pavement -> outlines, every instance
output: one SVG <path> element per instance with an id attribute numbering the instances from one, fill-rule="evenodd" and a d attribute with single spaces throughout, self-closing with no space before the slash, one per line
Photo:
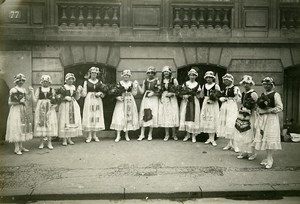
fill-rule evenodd
<path id="1" fill-rule="evenodd" d="M 39 140 L 35 139 L 25 143 L 25 147 L 31 150 L 20 156 L 13 153 L 13 144 L 0 145 L 0 201 L 5 202 L 48 200 L 87 200 L 106 199 L 110 200 L 127 199 L 187 199 L 221 197 L 225 198 L 240 197 L 255 197 L 259 199 L 287 196 L 300 196 L 300 143 L 282 143 L 283 149 L 274 154 L 274 167 L 268 170 L 258 164 L 265 156 L 265 152 L 260 152 L 254 161 L 236 159 L 237 154 L 232 151 L 223 151 L 222 147 L 226 146 L 226 139 L 217 139 L 218 146 L 214 147 L 199 141 L 195 143 L 170 140 L 166 142 L 154 136 L 154 140 L 150 141 L 146 140 L 139 142 L 134 138 L 129 142 L 122 140 L 116 144 L 112 138 L 104 138 L 99 142 L 85 143 L 83 138 L 74 139 L 75 145 L 62 146 L 60 142 L 54 142 L 54 150 L 44 149 L 38 149 Z"/>

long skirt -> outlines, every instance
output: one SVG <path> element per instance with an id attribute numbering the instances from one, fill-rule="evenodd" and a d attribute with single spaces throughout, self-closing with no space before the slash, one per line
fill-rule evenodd
<path id="1" fill-rule="evenodd" d="M 209 97 L 205 97 L 203 103 L 201 113 L 200 124 L 200 128 L 201 132 L 208 133 L 216 133 L 217 129 L 218 122 L 219 118 L 219 106 L 217 101 L 210 103 L 208 103 L 209 99 Z"/>
<path id="2" fill-rule="evenodd" d="M 82 135 L 82 128 L 81 121 L 80 108 L 77 102 L 74 98 L 71 99 L 73 100 L 69 102 L 65 101 L 60 104 L 59 109 L 59 137 L 62 138 L 77 137 Z"/>
<path id="3" fill-rule="evenodd" d="M 95 92 L 89 92 L 86 97 L 84 103 L 83 113 L 82 126 L 83 130 L 88 132 L 93 131 L 97 131 L 104 130 L 105 128 L 104 120 L 103 103 L 101 97 L 97 97 L 95 96 Z"/>
<path id="4" fill-rule="evenodd" d="M 280 127 L 279 118 L 278 114 L 274 114 L 270 113 L 271 114 L 258 115 L 256 121 L 256 127 L 255 136 L 253 144 L 256 150 L 268 150 L 266 149 L 275 150 L 281 150 L 282 148 L 281 149 Z"/>
<path id="5" fill-rule="evenodd" d="M 253 111 L 250 116 L 250 125 L 251 129 L 248 130 L 243 132 L 238 131 L 235 127 L 234 133 L 234 138 L 236 142 L 236 144 L 239 148 L 241 153 L 252 153 L 252 146 L 254 138 L 255 128 L 254 129 L 255 123 L 256 113 L 257 112 Z"/>
<path id="6" fill-rule="evenodd" d="M 12 105 L 10 109 L 10 110 L 7 121 L 7 127 L 6 136 L 5 140 L 11 143 L 16 142 L 23 142 L 29 140 L 33 138 L 32 123 L 29 114 L 25 105 Z"/>
<path id="7" fill-rule="evenodd" d="M 123 94 L 124 100 L 122 101 L 117 101 L 115 107 L 113 114 L 112 121 L 110 128 L 111 129 L 122 131 L 127 131 L 140 129 L 139 128 L 138 112 L 135 100 L 132 94 L 130 93 L 125 93 Z"/>
<path id="8" fill-rule="evenodd" d="M 140 126 L 143 127 L 158 127 L 158 114 L 159 104 L 159 100 L 158 96 L 146 97 L 146 93 L 143 98 L 141 103 L 139 116 Z"/>
<path id="9" fill-rule="evenodd" d="M 192 96 L 192 101 L 186 100 L 183 99 L 180 106 L 180 123 L 179 130 L 182 131 L 187 131 L 188 133 L 199 134 L 200 134 L 201 130 L 200 129 L 200 119 L 201 117 L 200 104 L 198 99 L 195 95 L 193 98 Z"/>
<path id="10" fill-rule="evenodd" d="M 159 101 L 159 110 L 158 123 L 159 127 L 178 127 L 179 125 L 179 108 L 177 100 L 178 99 L 174 96 L 172 97 L 168 97 L 164 96 L 169 92 L 164 92 L 162 95 L 161 99 Z"/>
<path id="11" fill-rule="evenodd" d="M 49 99 L 45 99 L 41 100 L 38 100 L 35 112 L 34 135 L 36 137 L 47 137 L 45 136 L 57 137 L 58 133 L 58 128 L 57 117 L 55 107 L 51 104 Z"/>
<path id="12" fill-rule="evenodd" d="M 236 102 L 232 100 L 228 100 L 228 101 L 222 103 L 222 107 L 221 105 L 220 111 L 217 129 L 217 136 L 219 137 L 223 137 L 229 139 L 234 139 L 234 135 L 233 133 L 235 129 L 235 122 L 237 118 L 238 114 L 238 107 Z"/>

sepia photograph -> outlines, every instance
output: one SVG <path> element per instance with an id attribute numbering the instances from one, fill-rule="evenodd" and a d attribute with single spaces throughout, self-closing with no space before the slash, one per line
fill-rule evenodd
<path id="1" fill-rule="evenodd" d="M 0 0 L 0 203 L 73 204 L 141 204 L 296 204 L 300 203 L 300 0 Z"/>

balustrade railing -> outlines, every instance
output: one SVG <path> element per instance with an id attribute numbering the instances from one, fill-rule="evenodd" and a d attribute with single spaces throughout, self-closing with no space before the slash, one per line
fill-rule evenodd
<path id="1" fill-rule="evenodd" d="M 223 29 L 227 30 L 230 29 L 232 24 L 231 19 L 231 15 L 232 7 L 226 6 L 228 7 L 179 7 L 175 6 L 177 7 L 173 7 L 173 27 L 175 28 L 198 29 Z"/>
<path id="2" fill-rule="evenodd" d="M 84 4 L 58 4 L 58 22 L 59 26 L 64 27 L 86 27 L 90 28 L 95 27 L 113 27 L 118 28 L 120 25 L 120 5 L 112 4 L 113 5 L 92 4 L 94 5 Z"/>

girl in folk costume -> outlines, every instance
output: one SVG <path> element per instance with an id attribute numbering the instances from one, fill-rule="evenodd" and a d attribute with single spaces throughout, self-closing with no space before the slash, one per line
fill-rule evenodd
<path id="1" fill-rule="evenodd" d="M 137 94 L 138 81 L 133 82 L 129 80 L 131 76 L 131 71 L 129 70 L 124 70 L 121 75 L 123 79 L 123 80 L 119 81 L 116 88 L 116 92 L 119 92 L 118 96 L 116 97 L 117 101 L 115 107 L 110 128 L 116 130 L 117 130 L 117 136 L 115 140 L 115 142 L 119 142 L 121 138 L 121 131 L 125 131 L 125 137 L 126 141 L 130 141 L 130 139 L 128 135 L 128 131 L 135 130 L 139 129 L 139 125 L 138 112 L 134 97 L 133 96 Z"/>
<path id="2" fill-rule="evenodd" d="M 201 133 L 200 132 L 200 116 L 201 118 L 200 111 L 200 104 L 198 98 L 200 97 L 201 87 L 195 80 L 198 76 L 198 74 L 196 70 L 192 68 L 188 73 L 189 79 L 189 81 L 186 81 L 183 85 L 183 87 L 181 93 L 183 99 L 180 106 L 180 123 L 179 130 L 182 131 L 186 131 L 186 135 L 183 140 L 184 142 L 188 140 L 191 134 L 192 136 L 192 142 L 196 143 L 196 135 Z"/>
<path id="3" fill-rule="evenodd" d="M 229 140 L 228 144 L 223 148 L 223 150 L 227 150 L 233 148 L 235 152 L 239 152 L 239 151 L 238 147 L 233 143 L 235 143 L 234 138 L 235 123 L 237 118 L 238 113 L 238 109 L 237 102 L 240 102 L 241 93 L 238 87 L 233 85 L 234 81 L 234 77 L 230 74 L 226 73 L 223 77 L 222 76 L 223 82 L 226 86 L 225 90 L 222 93 L 222 97 L 219 99 L 222 103 L 220 110 L 220 112 L 217 129 L 217 136 L 219 137 L 223 137 Z"/>
<path id="4" fill-rule="evenodd" d="M 236 127 L 234 135 L 236 143 L 240 150 L 240 154 L 236 158 L 240 159 L 248 157 L 248 160 L 253 160 L 257 157 L 254 149 L 252 145 L 254 137 L 254 128 L 256 113 L 255 109 L 256 107 L 256 102 L 258 98 L 257 94 L 252 88 L 255 84 L 251 76 L 244 75 L 240 83 L 244 88 L 246 90 L 242 93 L 241 106 L 238 117 L 236 121 L 235 127 Z"/>
<path id="5" fill-rule="evenodd" d="M 220 89 L 219 85 L 214 82 L 215 77 L 213 72 L 208 70 L 205 74 L 204 79 L 205 79 L 207 83 L 203 85 L 202 91 L 201 92 L 201 96 L 205 98 L 204 99 L 201 112 L 200 124 L 200 128 L 202 132 L 210 134 L 209 135 L 209 137 L 205 144 L 209 144 L 210 143 L 214 146 L 218 146 L 214 139 L 215 134 L 217 130 L 218 121 L 219 117 L 219 107 L 217 99 L 217 94 L 220 90 Z"/>
<path id="6" fill-rule="evenodd" d="M 30 96 L 26 91 L 26 89 L 22 87 L 26 80 L 25 76 L 19 72 L 14 78 L 14 82 L 16 86 L 10 90 L 9 101 L 7 102 L 11 105 L 9 115 L 7 121 L 6 141 L 10 142 L 15 144 L 15 148 L 14 152 L 18 155 L 22 155 L 22 151 L 25 152 L 30 151 L 22 146 L 24 142 L 33 138 L 32 125 L 26 105 L 26 103 Z M 32 86 L 29 88 L 31 96 L 34 95 Z"/>
<path id="7" fill-rule="evenodd" d="M 53 137 L 57 137 L 58 133 L 57 115 L 56 114 L 55 105 L 51 103 L 55 97 L 55 93 L 54 89 L 50 87 L 51 81 L 51 77 L 48 75 L 43 75 L 41 78 L 41 82 L 40 82 L 42 86 L 37 89 L 35 93 L 35 100 L 37 100 L 37 104 L 35 112 L 34 135 L 36 137 L 40 137 L 40 142 L 39 149 L 43 149 L 44 147 L 44 138 L 47 137 L 47 141 L 48 141 L 47 147 L 52 150 L 53 148 L 51 141 L 52 136 Z"/>
<path id="8" fill-rule="evenodd" d="M 97 67 L 91 67 L 88 72 L 88 80 L 85 81 L 83 86 L 82 97 L 85 97 L 84 108 L 83 107 L 83 112 L 82 127 L 84 132 L 85 130 L 88 134 L 88 137 L 86 139 L 86 143 L 90 143 L 92 139 L 96 142 L 99 142 L 99 138 L 97 136 L 97 132 L 105 129 L 103 109 L 103 105 L 102 98 L 105 96 L 103 92 L 104 85 L 98 78 L 97 80 L 97 76 L 99 73 L 99 68 Z"/>
<path id="9" fill-rule="evenodd" d="M 76 100 L 78 100 L 82 91 L 83 88 L 79 85 L 76 92 L 76 87 L 72 84 L 74 83 L 76 79 L 73 73 L 67 73 L 65 77 L 65 85 L 59 89 L 57 93 L 58 97 L 62 99 L 62 101 L 59 107 L 59 137 L 64 139 L 63 140 L 62 146 L 67 146 L 67 142 L 68 143 L 72 145 L 75 143 L 71 140 L 71 138 L 81 136 L 82 134 L 82 128 L 81 121 L 80 108 Z"/>
<path id="10" fill-rule="evenodd" d="M 272 78 L 267 77 L 262 80 L 262 84 L 265 91 L 257 100 L 258 110 L 258 117 L 256 121 L 256 130 L 254 142 L 253 144 L 256 150 L 267 150 L 267 158 L 262 161 L 260 165 L 264 165 L 268 169 L 272 168 L 273 162 L 273 150 L 281 150 L 280 126 L 278 113 L 283 110 L 283 106 L 281 98 L 279 93 L 275 92 L 274 89 L 275 84 Z"/>
<path id="11" fill-rule="evenodd" d="M 176 127 L 180 126 L 179 125 L 179 109 L 177 99 L 175 94 L 175 90 L 178 85 L 178 81 L 173 77 L 172 76 L 172 72 L 170 67 L 169 66 L 165 66 L 162 71 L 161 91 L 162 93 L 159 103 L 159 112 L 158 123 L 160 127 L 164 127 L 165 129 L 165 136 L 164 141 L 168 140 L 170 136 L 169 132 L 169 128 L 172 128 L 172 135 L 174 140 L 178 140 L 176 132 Z"/>
<path id="12" fill-rule="evenodd" d="M 149 67 L 146 73 L 147 73 L 148 78 L 143 81 L 143 84 L 141 88 L 139 85 L 139 89 L 142 94 L 144 94 L 141 104 L 139 116 L 140 123 L 141 129 L 141 134 L 138 139 L 139 142 L 145 138 L 145 128 L 149 126 L 148 141 L 152 141 L 152 132 L 154 127 L 158 127 L 158 116 L 159 96 L 158 98 L 160 87 L 160 83 L 159 79 L 154 77 L 156 75 L 156 71 L 154 67 Z"/>

